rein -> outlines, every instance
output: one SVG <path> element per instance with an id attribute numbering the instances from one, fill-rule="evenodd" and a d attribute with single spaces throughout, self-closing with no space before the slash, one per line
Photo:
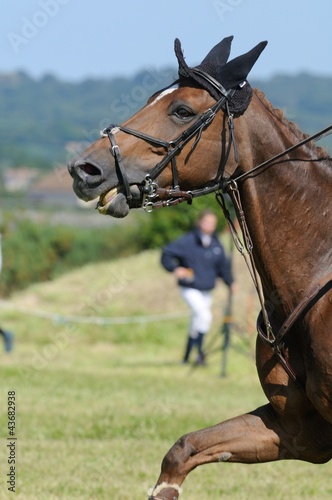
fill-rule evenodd
<path id="1" fill-rule="evenodd" d="M 332 271 L 319 280 L 300 301 L 279 329 L 277 333 L 274 332 L 267 313 L 261 282 L 256 267 L 253 256 L 253 246 L 242 205 L 237 183 L 233 180 L 229 185 L 228 193 L 237 212 L 239 223 L 243 238 L 243 244 L 234 225 L 226 205 L 225 200 L 221 192 L 216 193 L 216 199 L 222 210 L 230 229 L 235 246 L 243 258 L 250 274 L 258 296 L 261 308 L 257 321 L 257 332 L 261 339 L 270 347 L 289 376 L 302 390 L 305 390 L 305 384 L 297 375 L 290 364 L 286 352 L 284 338 L 291 329 L 294 324 L 313 304 L 317 300 L 329 290 L 332 286 Z"/>
<path id="2" fill-rule="evenodd" d="M 305 391 L 305 384 L 297 375 L 291 366 L 289 362 L 285 347 L 284 338 L 291 329 L 295 322 L 313 305 L 314 301 L 319 299 L 323 295 L 332 287 L 332 271 L 315 284 L 296 306 L 290 315 L 284 322 L 278 332 L 274 334 L 267 312 L 261 282 L 259 278 L 253 256 L 253 246 L 249 230 L 246 221 L 237 184 L 237 181 L 242 180 L 265 167 L 270 167 L 274 165 L 277 160 L 292 151 L 312 140 L 320 138 L 329 133 L 332 128 L 332 124 L 330 126 L 315 134 L 306 138 L 300 142 L 250 170 L 245 173 L 234 178 L 229 179 L 224 183 L 223 192 L 227 192 L 231 198 L 233 205 L 236 210 L 244 243 L 242 243 L 234 225 L 224 199 L 223 194 L 219 191 L 216 192 L 216 199 L 221 208 L 230 228 L 233 240 L 236 247 L 244 259 L 255 287 L 260 302 L 261 310 L 257 320 L 257 332 L 261 339 L 272 348 L 280 363 L 290 377 L 301 389 Z M 321 158 L 311 161 L 320 161 L 325 160 L 328 158 Z M 296 161 L 306 161 L 297 158 Z M 292 158 L 286 161 L 293 161 Z"/>
<path id="3" fill-rule="evenodd" d="M 273 163 L 280 158 L 313 140 L 318 140 L 331 133 L 332 125 L 331 125 L 312 135 L 307 137 L 298 143 L 292 146 L 280 153 L 260 164 L 254 167 L 248 171 L 240 175 L 233 179 L 235 181 L 242 180 L 248 177 L 257 171 L 263 168 L 268 166 L 272 166 Z M 320 158 L 316 160 L 309 160 L 312 161 L 320 161 L 328 158 Z M 306 160 L 296 159 L 296 161 L 304 161 Z M 291 158 L 287 161 L 293 161 Z"/>

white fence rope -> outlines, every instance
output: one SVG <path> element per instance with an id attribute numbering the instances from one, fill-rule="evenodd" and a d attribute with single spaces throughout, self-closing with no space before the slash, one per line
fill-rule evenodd
<path id="1" fill-rule="evenodd" d="M 107 325 L 122 324 L 145 323 L 164 321 L 187 317 L 189 316 L 189 312 L 168 313 L 164 314 L 144 316 L 116 317 L 83 316 L 69 315 L 63 315 L 61 314 L 48 312 L 36 309 L 30 309 L 18 306 L 6 301 L 0 301 L 0 308 L 14 311 L 24 315 L 29 315 L 51 320 L 51 321 L 61 323 L 77 323 L 86 324 Z"/>

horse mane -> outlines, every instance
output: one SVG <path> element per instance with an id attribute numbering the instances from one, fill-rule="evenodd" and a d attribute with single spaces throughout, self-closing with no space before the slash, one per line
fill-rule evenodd
<path id="1" fill-rule="evenodd" d="M 303 132 L 302 132 L 298 126 L 287 118 L 282 110 L 274 107 L 270 101 L 266 98 L 264 92 L 256 88 L 255 87 L 254 92 L 259 100 L 263 105 L 279 122 L 285 126 L 300 140 L 302 140 L 310 136 Z M 329 155 L 326 150 L 322 147 L 317 145 L 312 141 L 307 144 L 316 152 L 314 153 L 331 162 Z"/>

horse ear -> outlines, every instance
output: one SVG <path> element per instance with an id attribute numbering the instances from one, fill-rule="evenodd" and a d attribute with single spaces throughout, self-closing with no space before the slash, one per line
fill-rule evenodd
<path id="1" fill-rule="evenodd" d="M 226 89 L 234 88 L 238 85 L 245 81 L 250 71 L 260 55 L 266 46 L 268 42 L 266 41 L 262 41 L 256 46 L 248 52 L 242 55 L 237 57 L 230 61 L 222 67 L 218 68 L 218 72 L 217 79 Z"/>
<path id="2" fill-rule="evenodd" d="M 231 48 L 231 44 L 234 37 L 230 36 L 225 38 L 214 47 L 207 55 L 200 64 L 211 63 L 217 66 L 223 66 L 227 61 L 229 57 Z"/>

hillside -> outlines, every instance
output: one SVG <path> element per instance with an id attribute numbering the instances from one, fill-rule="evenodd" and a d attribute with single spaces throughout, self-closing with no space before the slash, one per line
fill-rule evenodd
<path id="1" fill-rule="evenodd" d="M 214 325 L 205 345 L 210 347 L 207 366 L 198 368 L 180 364 L 188 319 L 172 277 L 159 267 L 159 252 L 147 252 L 140 255 L 110 263 L 86 266 L 51 283 L 35 285 L 15 296 L 1 308 L 1 325 L 15 333 L 14 352 L 8 353 L 0 352 L 1 405 L 6 408 L 9 391 L 15 392 L 17 413 L 18 464 L 17 487 L 18 498 L 29 500 L 62 499 L 133 500 L 147 497 L 146 493 L 158 477 L 162 458 L 173 443 L 185 433 L 209 426 L 257 408 L 267 402 L 256 375 L 254 356 L 255 334 L 246 320 L 248 308 L 247 294 L 250 290 L 247 272 L 239 277 L 239 288 L 235 298 L 234 316 L 237 328 L 233 329 L 227 377 L 221 378 L 221 325 L 224 289 L 217 290 Z M 294 500 L 330 499 L 332 492 L 330 464 L 319 465 L 289 460 L 256 465 L 238 464 L 212 464 L 197 468 L 184 483 L 183 500 L 255 499 L 258 491 L 260 500 L 287 498 Z M 185 313 L 182 317 L 155 320 L 147 322 L 136 320 L 133 316 L 149 317 L 167 312 Z M 8 414 L 2 411 L 0 419 L 3 440 L 8 438 Z M 127 318 L 127 324 L 97 323 L 97 318 L 116 319 L 116 315 Z M 78 323 L 77 317 L 91 317 L 92 324 Z M 76 318 L 69 319 L 68 314 L 74 314 Z M 236 267 L 241 258 L 237 254 Z M 41 317 L 42 312 L 51 314 Z"/>
<path id="2" fill-rule="evenodd" d="M 24 165 L 48 169 L 56 162 L 65 162 L 67 157 L 73 154 L 78 142 L 89 142 L 98 138 L 100 129 L 111 123 L 118 123 L 126 119 L 144 104 L 149 96 L 176 78 L 176 68 L 167 68 L 161 71 L 150 69 L 142 71 L 131 78 L 116 77 L 109 80 L 90 79 L 77 83 L 62 82 L 51 75 L 46 75 L 40 80 L 33 79 L 25 73 L 0 74 L 0 128 L 2 140 L 0 146 L 0 168 L 14 167 Z M 332 123 L 332 78 L 301 74 L 296 76 L 278 75 L 266 81 L 252 80 L 251 84 L 263 90 L 268 98 L 275 106 L 283 109 L 289 119 L 296 122 L 304 132 L 313 133 Z M 332 140 L 330 136 L 325 142 L 332 151 Z"/>
<path id="3" fill-rule="evenodd" d="M 2 139 L 0 149 L 0 164 L 12 166 L 23 164 L 45 168 L 49 168 L 52 161 L 63 162 L 68 154 L 72 154 L 67 145 L 76 141 L 92 141 L 98 137 L 100 129 L 104 128 L 112 122 L 122 121 L 145 103 L 150 94 L 172 81 L 172 76 L 165 70 L 162 74 L 151 71 L 145 71 L 129 79 L 118 77 L 111 80 L 86 80 L 79 83 L 71 83 L 60 81 L 50 75 L 45 75 L 41 80 L 35 80 L 25 73 L 0 74 L 0 127 Z"/>

